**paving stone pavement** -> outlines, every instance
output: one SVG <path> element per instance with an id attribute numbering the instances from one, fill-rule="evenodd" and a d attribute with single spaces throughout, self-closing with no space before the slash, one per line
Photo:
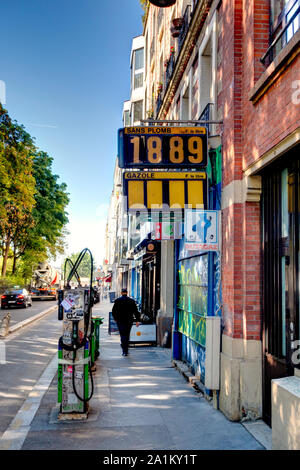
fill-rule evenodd
<path id="1" fill-rule="evenodd" d="M 211 450 L 255 450 L 264 449 L 241 424 L 229 422 L 220 411 L 214 409 L 201 394 L 197 393 L 171 365 L 170 351 L 160 348 L 139 346 L 131 348 L 129 357 L 122 357 L 119 342 L 119 335 L 107 335 L 108 313 L 112 305 L 104 300 L 93 311 L 104 316 L 105 321 L 101 328 L 101 340 L 100 357 L 97 362 L 97 370 L 95 374 L 95 393 L 90 402 L 90 414 L 87 422 L 71 422 L 57 423 L 56 418 L 58 409 L 56 405 L 57 391 L 57 375 L 53 380 L 34 418 L 22 448 L 28 450 L 48 449 L 63 450 L 198 450 L 206 449 Z"/>

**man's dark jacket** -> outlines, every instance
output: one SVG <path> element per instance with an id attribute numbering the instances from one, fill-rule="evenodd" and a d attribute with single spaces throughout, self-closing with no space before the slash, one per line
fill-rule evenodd
<path id="1" fill-rule="evenodd" d="M 113 317 L 116 322 L 121 324 L 128 325 L 132 325 L 134 318 L 138 323 L 140 320 L 140 315 L 137 308 L 135 301 L 127 296 L 121 296 L 115 300 L 112 312 Z"/>

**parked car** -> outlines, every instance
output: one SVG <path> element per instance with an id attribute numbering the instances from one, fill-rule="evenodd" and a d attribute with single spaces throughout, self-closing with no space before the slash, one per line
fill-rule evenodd
<path id="1" fill-rule="evenodd" d="M 22 288 L 18 289 L 11 289 L 6 291 L 1 297 L 1 309 L 5 309 L 7 307 L 22 307 L 27 308 L 28 306 L 32 306 L 32 300 L 30 295 L 26 289 L 20 289 Z"/>

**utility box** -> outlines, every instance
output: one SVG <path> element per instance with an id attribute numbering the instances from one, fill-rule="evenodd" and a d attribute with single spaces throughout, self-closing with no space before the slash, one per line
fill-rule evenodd
<path id="1" fill-rule="evenodd" d="M 221 317 L 206 317 L 206 347 L 205 370 L 205 388 L 212 390 L 219 390 L 220 386 L 220 348 L 221 326 Z"/>
<path id="2" fill-rule="evenodd" d="M 272 450 L 300 450 L 300 378 L 295 376 L 292 376 L 279 379 L 272 380 Z"/>

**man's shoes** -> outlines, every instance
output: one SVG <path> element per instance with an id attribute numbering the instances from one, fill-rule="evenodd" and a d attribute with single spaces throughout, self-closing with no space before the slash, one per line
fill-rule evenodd
<path id="1" fill-rule="evenodd" d="M 123 356 L 128 356 L 128 353 L 123 352 L 122 355 Z"/>

